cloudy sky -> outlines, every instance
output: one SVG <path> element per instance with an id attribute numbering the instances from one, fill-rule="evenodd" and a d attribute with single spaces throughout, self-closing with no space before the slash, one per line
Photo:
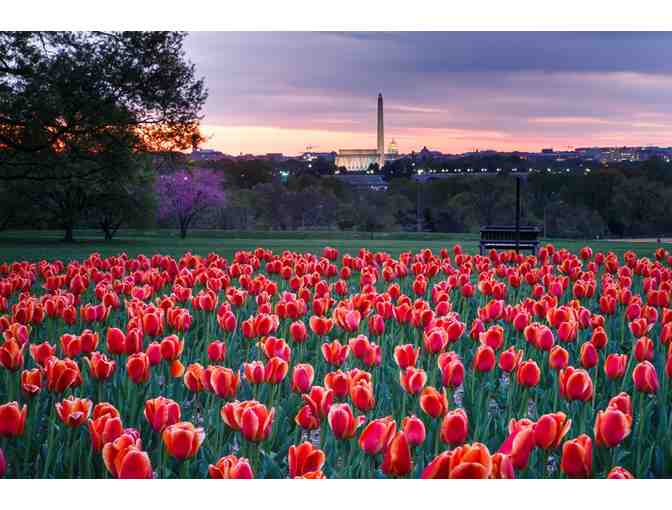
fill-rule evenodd
<path id="1" fill-rule="evenodd" d="M 394 137 L 403 152 L 426 147 L 454 153 L 476 149 L 531 150 L 597 145 L 672 145 L 672 33 L 398 32 L 389 33 L 245 32 L 198 32 L 189 34 L 186 44 L 187 54 L 205 80 L 210 93 L 204 112 L 204 133 L 211 137 L 206 146 L 232 154 L 278 152 L 298 154 L 311 144 L 321 151 L 375 147 L 376 99 L 379 90 L 384 95 L 386 145 Z"/>

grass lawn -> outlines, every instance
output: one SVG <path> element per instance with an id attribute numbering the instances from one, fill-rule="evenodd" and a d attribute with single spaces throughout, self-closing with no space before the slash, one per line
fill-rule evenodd
<path id="1" fill-rule="evenodd" d="M 155 253 L 167 254 L 177 257 L 188 251 L 201 255 L 216 252 L 228 257 L 238 250 L 249 250 L 260 246 L 278 252 L 284 250 L 319 253 L 327 245 L 338 248 L 342 253 L 348 252 L 354 254 L 362 247 L 375 251 L 386 251 L 395 256 L 404 251 L 416 252 L 426 246 L 436 251 L 459 242 L 467 252 L 476 253 L 478 249 L 478 234 L 444 234 L 395 232 L 391 233 L 338 232 L 331 231 L 317 232 L 239 232 L 208 230 L 193 230 L 186 239 L 180 239 L 175 230 L 120 231 L 113 241 L 105 241 L 100 232 L 93 230 L 77 230 L 75 234 L 76 241 L 72 243 L 62 242 L 62 231 L 10 231 L 0 232 L 0 262 L 24 260 L 35 261 L 43 259 L 83 259 L 93 252 L 98 252 L 103 256 L 115 255 L 125 251 L 132 257 L 142 253 L 149 256 Z M 627 250 L 633 249 L 638 255 L 652 257 L 655 250 L 659 245 L 655 243 L 633 243 L 618 241 L 573 240 L 549 239 L 544 241 L 575 251 L 588 244 L 596 251 L 612 251 L 620 255 Z"/>

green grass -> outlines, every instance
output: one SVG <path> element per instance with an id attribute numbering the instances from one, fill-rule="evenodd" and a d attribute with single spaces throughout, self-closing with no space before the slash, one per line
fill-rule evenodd
<path id="1" fill-rule="evenodd" d="M 343 253 L 347 252 L 354 254 L 362 247 L 375 251 L 386 251 L 395 256 L 404 251 L 416 252 L 427 247 L 436 252 L 444 247 L 450 248 L 456 243 L 460 243 L 467 252 L 474 253 L 478 252 L 478 234 L 415 233 L 401 232 L 377 233 L 330 231 L 295 231 L 289 232 L 198 230 L 191 231 L 186 239 L 180 239 L 175 230 L 120 231 L 113 241 L 105 241 L 98 230 L 76 230 L 74 243 L 62 242 L 63 233 L 59 231 L 0 231 L 0 263 L 23 260 L 33 261 L 58 259 L 65 260 L 86 258 L 91 252 L 98 252 L 103 256 L 116 255 L 124 251 L 130 256 L 141 254 L 150 255 L 157 253 L 166 254 L 176 257 L 188 251 L 200 255 L 216 252 L 229 258 L 235 251 L 253 249 L 259 246 L 278 252 L 288 250 L 320 254 L 323 247 L 329 245 L 337 248 Z M 575 251 L 588 244 L 596 251 L 612 251 L 620 255 L 629 250 L 633 250 L 640 256 L 652 257 L 658 245 L 654 243 L 632 243 L 616 241 L 545 239 L 541 243 L 551 242 L 558 246 Z"/>

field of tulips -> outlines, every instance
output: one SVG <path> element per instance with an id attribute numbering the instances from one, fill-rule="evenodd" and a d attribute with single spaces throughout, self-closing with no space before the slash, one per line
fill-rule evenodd
<path id="1" fill-rule="evenodd" d="M 486 256 L 470 255 L 457 244 L 434 253 L 429 249 L 394 256 L 362 249 L 351 255 L 326 246 L 320 254 L 257 250 L 236 252 L 230 260 L 212 252 L 207 256 L 102 256 L 94 252 L 83 260 L 3 263 L 0 270 L 0 476 L 15 478 L 656 478 L 672 476 L 672 421 L 669 390 L 672 373 L 672 254 L 661 247 L 648 257 L 580 249 L 575 253 L 546 244 L 536 256 L 492 251 Z"/>

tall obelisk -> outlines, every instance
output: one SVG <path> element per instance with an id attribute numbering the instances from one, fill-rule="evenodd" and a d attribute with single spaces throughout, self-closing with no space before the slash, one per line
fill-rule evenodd
<path id="1" fill-rule="evenodd" d="M 383 168 L 385 160 L 384 143 L 384 134 L 383 111 L 383 100 L 382 93 L 379 93 L 378 97 L 377 110 L 377 141 L 378 163 L 379 169 Z"/>

